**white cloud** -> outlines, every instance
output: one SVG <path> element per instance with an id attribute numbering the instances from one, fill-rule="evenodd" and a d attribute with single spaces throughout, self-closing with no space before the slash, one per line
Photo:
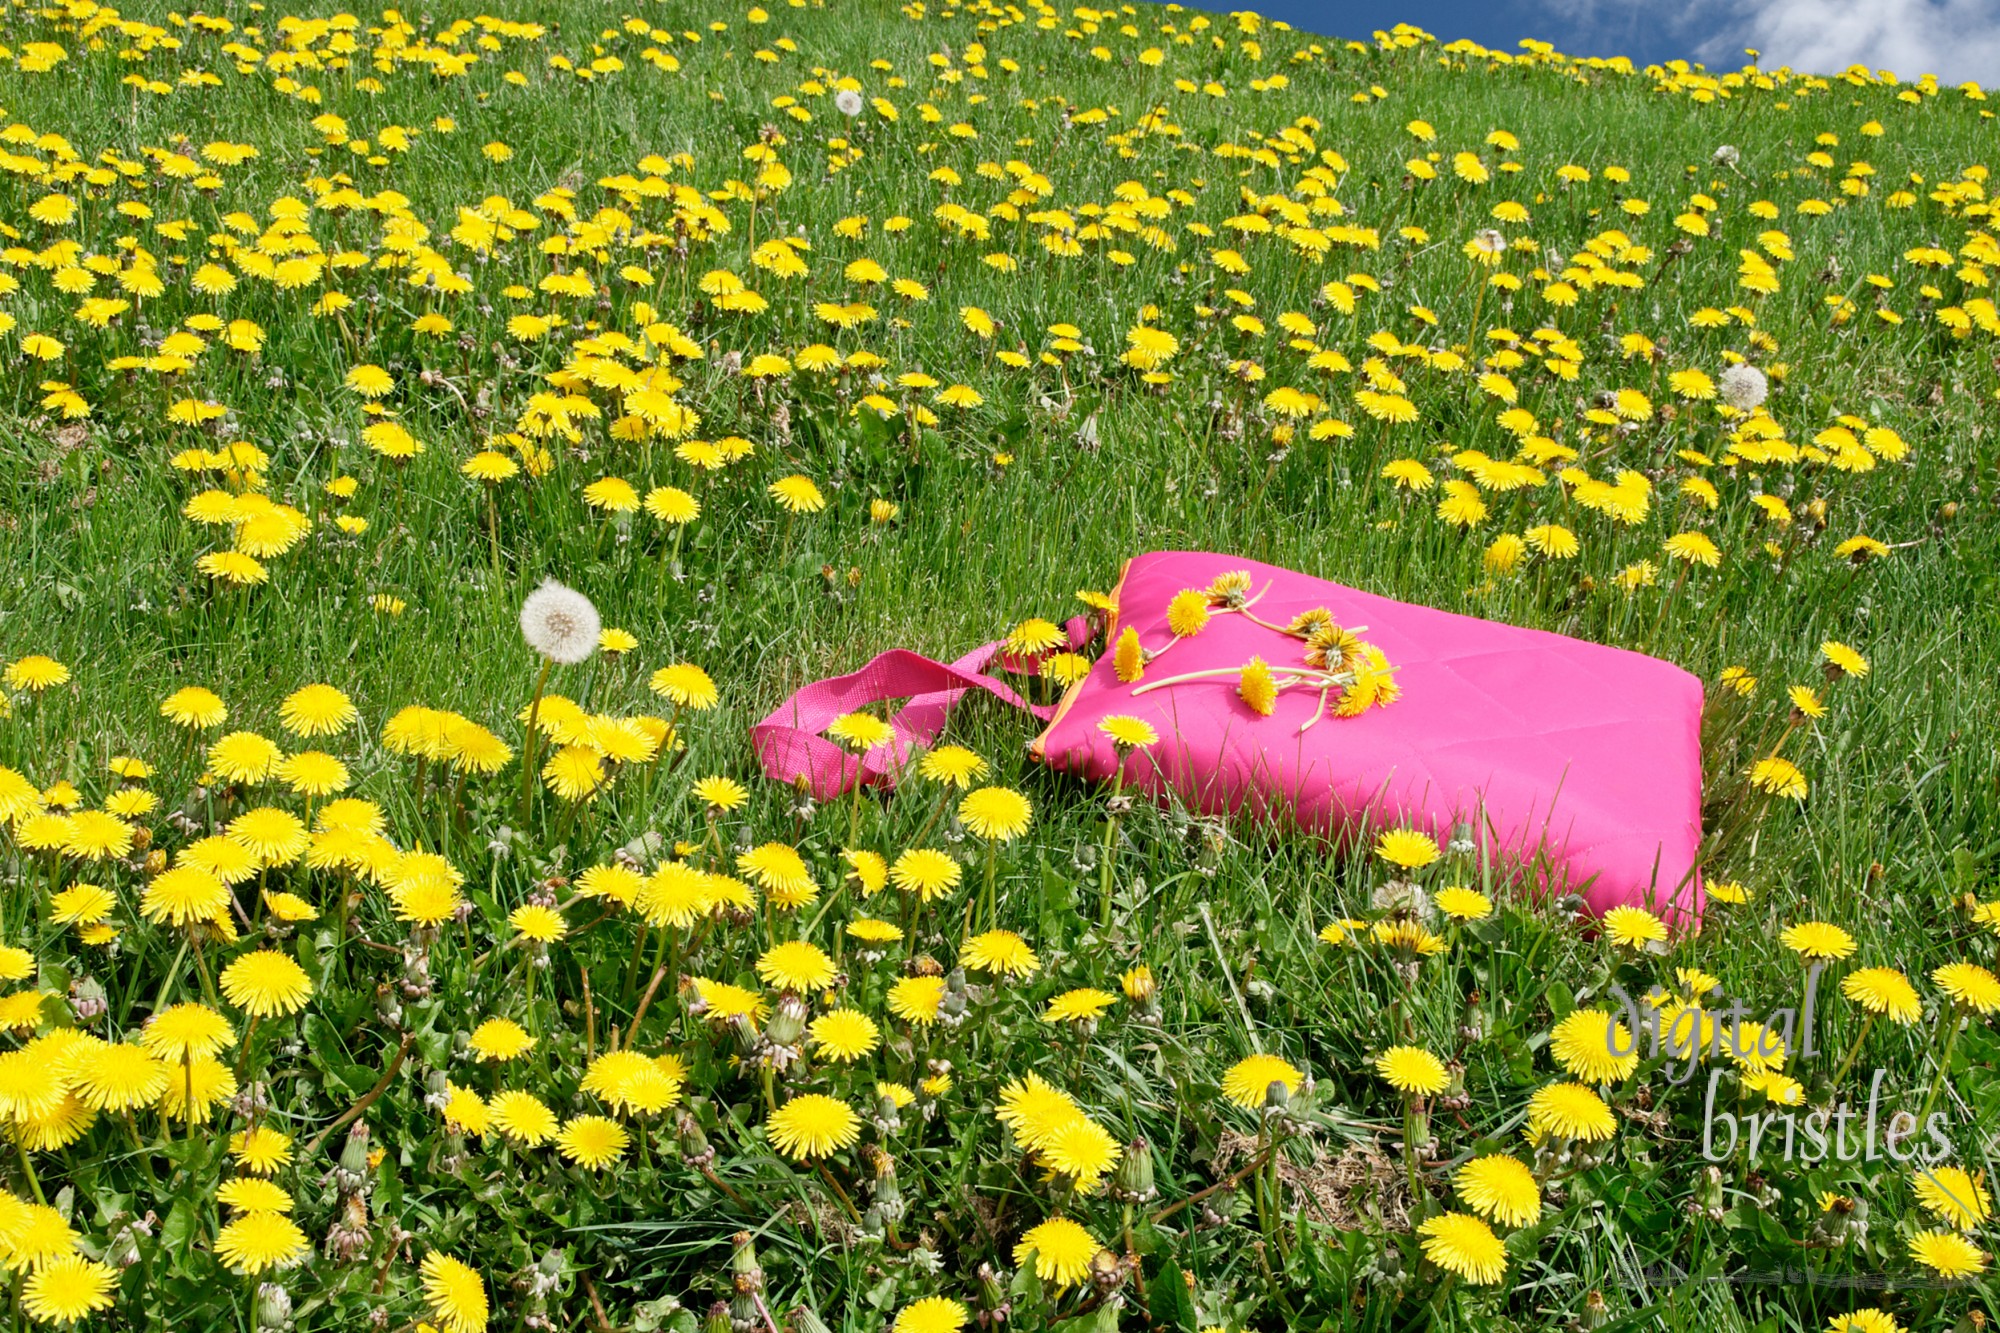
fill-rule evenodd
<path id="1" fill-rule="evenodd" d="M 1872 70 L 1889 69 L 1905 81 L 1930 72 L 1946 82 L 2000 83 L 2000 0 L 1683 0 L 1670 13 L 1641 15 L 1637 0 L 1542 0 L 1541 9 L 1572 30 L 1556 45 L 1570 51 L 1609 54 L 1638 27 L 1663 24 L 1667 36 L 1712 68 L 1737 68 L 1745 62 L 1744 48 L 1756 48 L 1764 68 L 1786 65 L 1804 72 L 1830 74 L 1860 63 Z"/>
<path id="2" fill-rule="evenodd" d="M 1740 64 L 1744 47 L 1758 48 L 1763 66 L 1785 65 L 1816 73 L 1836 72 L 1858 63 L 1873 69 L 1888 69 L 1907 80 L 1928 72 L 1949 83 L 2000 80 L 2000 4 L 1992 0 L 1755 0 L 1730 11 L 1702 5 L 1718 23 L 1718 33 L 1698 49 L 1711 66 Z"/>

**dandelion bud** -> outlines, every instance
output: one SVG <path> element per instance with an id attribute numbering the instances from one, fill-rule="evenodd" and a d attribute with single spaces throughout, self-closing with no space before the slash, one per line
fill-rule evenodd
<path id="1" fill-rule="evenodd" d="M 1403 1261 L 1401 1251 L 1395 1246 L 1383 1246 L 1376 1259 L 1376 1270 L 1387 1283 L 1395 1284 L 1400 1282 L 1404 1275 Z"/>
<path id="2" fill-rule="evenodd" d="M 349 1130 L 340 1161 L 340 1171 L 344 1174 L 358 1178 L 366 1176 L 369 1163 L 369 1131 L 365 1120 L 357 1120 Z"/>
<path id="3" fill-rule="evenodd" d="M 289 1293 L 284 1286 L 274 1283 L 263 1283 L 258 1287 L 257 1312 L 258 1329 L 276 1333 L 290 1326 L 293 1306 Z"/>
<path id="4" fill-rule="evenodd" d="M 73 982 L 70 991 L 70 1002 L 72 1010 L 78 1020 L 88 1022 L 104 1014 L 108 1007 L 108 997 L 102 985 L 93 978 L 85 977 Z"/>
<path id="5" fill-rule="evenodd" d="M 753 1237 L 750 1232 L 737 1232 L 732 1238 L 731 1271 L 739 1289 L 743 1289 L 742 1284 L 747 1281 L 751 1290 L 762 1291 L 764 1281 L 764 1272 L 758 1262 Z"/>
<path id="6" fill-rule="evenodd" d="M 906 1204 L 900 1190 L 893 1160 L 885 1153 L 879 1153 L 871 1199 L 873 1208 L 887 1225 L 899 1223 L 906 1211 Z"/>
<path id="7" fill-rule="evenodd" d="M 1603 1293 L 1595 1288 L 1586 1294 L 1583 1310 L 1579 1319 L 1579 1327 L 1585 1330 L 1593 1330 L 1601 1327 L 1611 1318 Z"/>
<path id="8" fill-rule="evenodd" d="M 1417 1154 L 1431 1143 L 1430 1116 L 1428 1108 L 1422 1102 L 1412 1102 L 1406 1110 L 1404 1144 L 1406 1151 Z"/>
<path id="9" fill-rule="evenodd" d="M 796 993 L 788 990 L 781 997 L 775 1011 L 765 1026 L 764 1037 L 767 1044 L 774 1047 L 795 1047 L 804 1031 L 807 1012 L 804 1004 Z"/>
<path id="10" fill-rule="evenodd" d="M 884 1134 L 892 1133 L 901 1128 L 900 1111 L 895 1098 L 884 1092 L 878 1098 L 874 1121 L 880 1131 Z"/>
<path id="11" fill-rule="evenodd" d="M 954 1027 L 963 1022 L 968 1008 L 969 998 L 966 987 L 966 976 L 963 968 L 954 968 L 947 976 L 945 992 L 940 1003 L 939 1020 L 947 1026 Z"/>
<path id="12" fill-rule="evenodd" d="M 1127 1146 L 1114 1175 L 1111 1191 L 1113 1199 L 1125 1204 L 1144 1204 L 1157 1197 L 1152 1158 L 1148 1142 L 1143 1136 L 1132 1140 Z"/>
<path id="13" fill-rule="evenodd" d="M 711 1305 L 703 1322 L 702 1333 L 733 1333 L 730 1307 L 729 1303 L 718 1301 Z"/>
<path id="14" fill-rule="evenodd" d="M 682 1158 L 697 1169 L 706 1168 L 714 1159 L 715 1151 L 698 1123 L 692 1116 L 683 1113 L 676 1124 L 676 1133 Z"/>
<path id="15" fill-rule="evenodd" d="M 142 1257 L 139 1243 L 140 1237 L 150 1235 L 150 1229 L 144 1220 L 135 1218 L 120 1228 L 109 1238 L 102 1261 L 118 1269 L 129 1268 L 138 1263 Z"/>
<path id="16" fill-rule="evenodd" d="M 1722 1207 L 1724 1182 L 1722 1172 L 1712 1164 L 1703 1171 L 1696 1189 L 1695 1200 L 1701 1206 L 1713 1213 Z"/>
<path id="17" fill-rule="evenodd" d="M 1141 964 L 1122 974 L 1120 980 L 1121 990 L 1132 1007 L 1133 1014 L 1139 1021 L 1150 1022 L 1158 1021 L 1159 1013 L 1158 986 L 1150 967 Z"/>
<path id="18" fill-rule="evenodd" d="M 979 1303 L 983 1308 L 982 1321 L 990 1314 L 992 1323 L 1004 1322 L 1009 1312 L 1007 1291 L 999 1273 L 988 1263 L 982 1263 L 977 1271 L 976 1278 L 979 1289 Z"/>

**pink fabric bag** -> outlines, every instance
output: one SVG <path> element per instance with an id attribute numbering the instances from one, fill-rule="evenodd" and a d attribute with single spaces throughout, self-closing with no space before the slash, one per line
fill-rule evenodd
<path id="1" fill-rule="evenodd" d="M 952 704 L 969 689 L 980 688 L 1049 720 L 1033 752 L 1051 767 L 1101 781 L 1113 775 L 1118 753 L 1096 724 L 1109 714 L 1150 721 L 1161 741 L 1125 756 L 1125 786 L 1202 811 L 1280 820 L 1337 840 L 1357 842 L 1383 827 L 1412 826 L 1445 843 L 1459 824 L 1538 892 L 1578 892 L 1597 915 L 1617 905 L 1645 906 L 1682 928 L 1697 924 L 1704 899 L 1695 858 L 1700 837 L 1700 681 L 1671 664 L 1641 654 L 1391 600 L 1279 568 L 1210 553 L 1160 552 L 1135 558 L 1123 572 L 1104 654 L 1055 709 L 1033 708 L 982 670 L 1001 649 L 992 643 L 947 666 L 906 652 L 885 653 L 858 672 L 806 687 L 752 730 L 766 774 L 830 798 L 859 781 L 889 784 L 915 747 L 933 740 Z M 1175 594 L 1247 570 L 1257 617 L 1279 625 L 1319 607 L 1381 649 L 1395 668 L 1400 698 L 1352 717 L 1325 716 L 1302 732 L 1320 702 L 1317 690 L 1299 686 L 1279 692 L 1271 716 L 1260 716 L 1238 697 L 1233 674 L 1133 694 L 1145 684 L 1204 669 L 1235 669 L 1257 655 L 1279 670 L 1302 661 L 1301 641 L 1238 614 L 1214 614 L 1202 632 L 1178 641 L 1132 685 L 1117 679 L 1111 646 L 1129 625 L 1149 650 L 1171 642 L 1166 611 Z M 893 718 L 897 738 L 858 760 L 817 734 L 843 712 L 906 694 L 915 698 Z M 1085 626 L 1072 621 L 1071 643 L 1081 643 Z"/>

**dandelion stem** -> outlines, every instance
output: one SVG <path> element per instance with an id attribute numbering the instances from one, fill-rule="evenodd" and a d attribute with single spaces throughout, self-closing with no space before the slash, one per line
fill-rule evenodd
<path id="1" fill-rule="evenodd" d="M 1837 1087 L 1855 1060 L 1877 1017 L 1875 1013 L 1871 1012 L 1865 1015 L 1863 1023 L 1832 1077 L 1830 1085 Z"/>
<path id="2" fill-rule="evenodd" d="M 306 1145 L 301 1158 L 308 1158 L 332 1135 L 344 1128 L 365 1113 L 369 1107 L 385 1093 L 394 1081 L 414 1043 L 416 1033 L 406 1032 L 402 1036 L 398 1051 L 376 1084 L 339 1117 L 324 1128 Z"/>
<path id="3" fill-rule="evenodd" d="M 984 895 L 984 920 L 986 929 L 990 930 L 995 928 L 997 919 L 997 898 L 995 890 L 997 867 L 997 839 L 988 839 L 985 872 Z"/>
<path id="4" fill-rule="evenodd" d="M 16 1139 L 18 1157 L 23 1171 L 38 1204 L 46 1205 L 45 1195 L 34 1168 L 25 1142 Z"/>
<path id="5" fill-rule="evenodd" d="M 1123 755 L 1119 755 L 1120 761 L 1114 775 L 1100 858 L 1100 871 L 1101 927 L 1107 929 L 1111 926 L 1112 910 L 1113 860 L 1119 816 L 1118 805 L 1121 798 L 1124 779 Z"/>
<path id="6" fill-rule="evenodd" d="M 1300 683 L 1314 683 L 1328 688 L 1353 684 L 1353 677 L 1347 673 L 1330 673 L 1301 668 L 1281 668 L 1277 671 L 1279 688 Z M 1157 689 L 1188 682 L 1241 676 L 1244 667 L 1225 667 L 1198 670 L 1142 684 L 1131 692 L 1131 697 L 1136 697 Z"/>
<path id="7" fill-rule="evenodd" d="M 238 1083 L 242 1084 L 252 1048 L 254 1036 L 261 1021 L 261 1015 L 253 1015 L 246 1029 L 235 1070 L 235 1076 Z"/>
<path id="8" fill-rule="evenodd" d="M 1223 1179 L 1187 1197 L 1152 1214 L 1148 1219 L 1149 1224 L 1157 1225 L 1181 1210 L 1217 1193 L 1234 1187 L 1265 1164 L 1265 1154 L 1260 1152 L 1250 1161 Z"/>
<path id="9" fill-rule="evenodd" d="M 1918 1125 L 1926 1123 L 1944 1082 L 1962 1024 L 1959 1006 L 1955 1001 L 1941 1013 L 1940 1033 L 1943 1037 L 1943 1048 L 1938 1060 L 1937 1070 L 1918 1117 Z M 1944 1031 L 1946 1023 L 1950 1026 L 1948 1033 Z"/>
<path id="10" fill-rule="evenodd" d="M 752 1207 L 742 1195 L 714 1172 L 711 1166 L 700 1167 L 700 1172 L 705 1179 L 740 1207 L 747 1210 Z"/>
<path id="11" fill-rule="evenodd" d="M 525 826 L 529 816 L 533 792 L 535 768 L 534 763 L 539 707 L 554 662 L 553 658 L 545 657 L 535 685 L 527 717 L 524 738 L 522 766 L 522 786 L 520 804 L 520 822 Z"/>
<path id="12" fill-rule="evenodd" d="M 817 1163 L 819 1171 L 836 1194 L 850 1218 L 858 1226 L 863 1225 L 861 1217 L 850 1197 L 831 1172 L 824 1161 Z"/>
<path id="13" fill-rule="evenodd" d="M 639 1025 L 644 1016 L 665 973 L 664 967 L 655 970 L 653 977 L 642 997 L 628 1029 L 623 1044 L 626 1050 L 634 1046 Z"/>
<path id="14" fill-rule="evenodd" d="M 628 961 L 623 982 L 620 989 L 619 1002 L 621 1006 L 629 1003 L 634 998 L 637 988 L 637 980 L 644 958 L 644 950 L 648 935 L 648 928 L 642 924 L 636 934 L 632 955 Z"/>
<path id="15" fill-rule="evenodd" d="M 141 1140 L 131 1111 L 127 1109 L 122 1117 L 149 1188 L 157 1191 L 159 1183 L 152 1164 L 150 1151 Z"/>

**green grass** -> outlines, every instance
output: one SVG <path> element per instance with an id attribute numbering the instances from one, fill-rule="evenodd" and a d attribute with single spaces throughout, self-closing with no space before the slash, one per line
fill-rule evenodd
<path id="1" fill-rule="evenodd" d="M 1877 1026 L 1839 1094 L 1915 1107 L 1944 1049 L 1931 969 L 1994 964 L 1967 896 L 1993 899 L 2000 850 L 1997 395 L 1984 190 L 1932 197 L 1993 165 L 1991 112 L 1959 90 L 1766 72 L 1728 78 L 1309 36 L 1148 6 L 1089 12 L 771 5 L 766 20 L 680 3 L 623 11 L 518 2 L 500 16 L 547 25 L 494 38 L 461 0 L 358 24 L 343 66 L 324 33 L 291 69 L 237 67 L 231 41 L 272 52 L 284 9 L 229 8 L 231 34 L 192 29 L 164 5 L 81 33 L 82 14 L 16 8 L 0 43 L 67 51 L 53 71 L 0 78 L 0 661 L 46 653 L 72 678 L 50 691 L 11 689 L 0 762 L 97 805 L 115 754 L 153 766 L 158 808 L 139 819 L 154 848 L 176 851 L 283 787 L 198 786 L 203 757 L 158 705 L 199 683 L 228 702 L 229 726 L 305 747 L 279 727 L 280 702 L 324 680 L 350 693 L 360 724 L 314 743 L 347 763 L 401 845 L 450 856 L 465 879 L 470 921 L 431 943 L 358 889 L 352 935 L 333 925 L 345 880 L 303 867 L 270 872 L 326 914 L 266 941 L 297 955 L 319 985 L 302 1017 L 262 1023 L 243 1053 L 261 1104 L 220 1109 L 211 1129 L 272 1120 L 304 1147 L 372 1089 L 407 1034 L 411 1055 L 365 1110 L 369 1229 L 352 1258 L 329 1257 L 340 1138 L 278 1177 L 316 1254 L 276 1278 L 301 1330 L 424 1317 L 417 1263 L 434 1248 L 483 1272 L 496 1326 L 683 1328 L 728 1297 L 731 1235 L 755 1235 L 771 1311 L 806 1305 L 832 1329 L 878 1329 L 901 1307 L 939 1293 L 985 1309 L 980 1269 L 1038 1326 L 1817 1329 L 1860 1305 L 1937 1329 L 1995 1303 L 1990 1277 L 1925 1287 L 1907 1238 L 1936 1223 L 1889 1162 L 1701 1160 L 1704 1070 L 1676 1089 L 1655 1060 L 1609 1090 L 1619 1134 L 1598 1155 L 1550 1163 L 1541 1221 L 1502 1229 L 1505 1279 L 1443 1283 L 1407 1223 L 1460 1207 L 1450 1169 L 1472 1155 L 1534 1158 L 1519 1133 L 1528 1097 L 1556 1078 L 1556 1022 L 1700 967 L 1758 1015 L 1799 1001 L 1802 967 L 1777 940 L 1788 925 L 1822 918 L 1850 931 L 1854 960 L 1903 970 L 1924 998 L 1923 1018 Z M 984 698 L 955 712 L 944 739 L 975 749 L 1034 804 L 1035 823 L 1000 859 L 1000 921 L 1031 941 L 1042 969 L 1027 983 L 976 996 L 964 1026 L 915 1037 L 882 1006 L 900 954 L 849 982 L 891 1040 L 855 1067 L 795 1065 L 776 1086 L 848 1098 L 866 1118 L 876 1078 L 954 1080 L 928 1107 L 902 1111 L 902 1129 L 863 1132 L 893 1155 L 907 1212 L 887 1238 L 859 1235 L 819 1172 L 790 1164 L 766 1142 L 765 1095 L 731 1038 L 690 1015 L 665 983 L 638 1044 L 689 1067 L 683 1108 L 636 1125 L 613 1171 L 585 1174 L 549 1147 L 451 1140 L 425 1091 L 444 1076 L 481 1092 L 525 1088 L 559 1114 L 597 1109 L 576 1087 L 589 1051 L 629 1024 L 650 945 L 628 914 L 570 913 L 531 1001 L 518 952 L 472 965 L 507 930 L 504 917 L 630 846 L 649 868 L 676 839 L 728 872 L 736 850 L 793 843 L 835 893 L 851 810 L 806 808 L 760 777 L 745 733 L 776 701 L 893 646 L 949 658 L 1029 617 L 1077 612 L 1147 550 L 1188 547 L 1267 561 L 1403 599 L 1640 649 L 1711 682 L 1705 741 L 1709 879 L 1742 882 L 1699 934 L 1633 959 L 1561 905 L 1504 898 L 1410 979 L 1376 946 L 1334 948 L 1314 938 L 1330 919 L 1376 917 L 1389 868 L 1279 831 L 1142 806 L 1120 825 L 1113 925 L 1096 925 L 1103 796 L 1032 764 L 1030 722 Z M 521 597 L 545 576 L 572 584 L 640 646 L 557 670 L 549 687 L 612 716 L 670 712 L 646 687 L 654 668 L 691 660 L 720 685 L 721 704 L 678 719 L 684 750 L 621 773 L 587 808 L 551 797 L 521 827 L 516 767 L 457 788 L 383 747 L 382 725 L 412 704 L 457 710 L 518 749 L 536 664 L 515 623 Z M 25 1155 L 87 1252 L 119 1258 L 134 1215 L 155 1214 L 102 1325 L 249 1328 L 256 1285 L 213 1255 L 227 1166 L 152 1109 Z M 138 912 L 150 869 L 6 847 L 5 941 L 30 950 L 44 1029 L 133 1035 L 159 1002 L 202 997 L 178 938 Z M 614 438 L 619 395 L 586 389 L 600 415 L 488 496 L 458 470 L 489 439 L 512 431 L 594 322 L 638 338 L 643 302 L 701 346 L 674 398 L 701 414 L 700 439 L 750 439 L 755 451 L 704 475 L 672 441 Z M 1473 363 L 1545 327 L 1572 342 L 1573 379 L 1532 360 L 1510 372 L 1540 432 L 1595 478 L 1645 473 L 1645 517 L 1620 524 L 1576 501 L 1551 463 L 1543 483 L 1487 497 L 1490 514 L 1462 532 L 1380 474 L 1396 458 L 1422 459 L 1444 483 L 1470 448 L 1511 458 L 1520 447 Z M 1159 1198 L 1128 1210 L 1104 1194 L 1070 1198 L 1004 1135 L 992 1115 L 1001 1084 L 1033 1069 L 1071 1092 L 1118 1141 L 1149 1143 Z M 222 241 L 252 246 L 283 198 L 312 203 L 338 173 L 383 213 L 404 209 L 468 280 L 460 295 L 417 289 L 388 257 L 380 213 L 350 205 L 308 210 L 314 244 L 366 262 L 288 289 L 245 275 Z M 1910 447 L 1867 470 L 1731 453 L 1734 424 L 1667 377 L 1743 355 L 1772 375 L 1768 412 L 1800 446 L 1849 413 Z M 735 372 L 759 355 L 822 343 L 877 355 L 904 407 L 932 393 L 897 390 L 897 375 L 971 385 L 984 402 L 920 431 L 854 408 L 869 387 L 803 371 L 759 383 Z M 1218 1097 L 1223 1074 L 1254 1049 L 1283 1055 L 1315 1081 L 1285 1123 L 1285 1185 L 1246 1181 L 1153 1223 L 1256 1151 L 1255 1115 Z M 238 590 L 196 571 L 229 529 L 183 516 L 189 498 L 249 484 L 312 518 L 296 547 Z M 1115 1299 L 1054 1292 L 1018 1271 L 1022 1231 L 1061 1209 L 1136 1263 Z M 1406 1038 L 1463 1068 L 1433 1127 L 1420 1200 L 1403 1182 L 1402 1110 L 1371 1060 Z M 1946 1098 L 1959 1165 L 1984 1172 L 2000 1122 L 1990 1026 L 1976 1019 L 1950 1048 Z M 1823 686 L 1818 645 L 1852 644 L 1874 669 L 1784 742 L 1811 795 L 1785 802 L 1749 789 L 1746 770 L 1784 734 L 1791 684 Z M 922 836 L 984 872 L 978 847 L 918 782 L 862 808 L 860 844 L 892 856 Z M 1121 1003 L 1086 1045 L 1034 1017 L 1051 996 L 1147 963 L 1159 979 L 1157 1022 Z M 89 328 L 50 244 L 128 264 L 143 250 L 165 290 Z M 1387 356 L 1419 420 L 1388 426 L 1354 401 L 1370 336 L 1461 354 L 1463 369 Z M 678 542 L 646 513 L 593 512 L 582 488 L 605 476 L 694 492 L 703 514 Z M 1057 209 L 1086 230 L 1136 181 L 1153 197 L 1186 191 L 1158 221 L 1165 247 L 1125 231 L 1087 236 L 1073 258 L 1049 253 Z M 1380 248 L 1335 242 L 1321 261 L 1276 234 L 1236 235 L 1227 222 L 1337 198 L 1310 223 L 1375 228 Z M 342 377 L 373 363 L 395 376 L 385 402 L 425 451 L 401 465 L 362 443 L 367 418 Z M 687 973 L 752 983 L 777 913 L 704 933 Z M 219 338 L 175 374 L 112 360 L 152 353 L 201 312 L 260 325 L 261 353 Z M 1830 973 L 1819 998 L 1821 1056 L 1793 1069 L 1815 1106 L 1860 1024 Z M 1482 553 L 1499 534 L 1560 522 L 1581 539 L 1576 559 L 1494 573 Z M 1613 228 L 1648 253 L 1612 267 L 1641 283 L 1582 287 L 1573 306 L 1542 291 Z M 52 920 L 49 889 L 79 881 L 119 894 L 115 950 Z M 460 211 L 501 195 L 539 225 L 483 256 L 449 237 Z M 567 224 L 545 192 L 570 189 L 578 219 L 618 207 L 631 221 L 596 254 L 546 255 Z M 520 1065 L 469 1062 L 463 1038 L 491 1016 L 531 1022 L 543 1044 Z M 605 183 L 657 152 L 703 200 L 626 198 Z M 1047 178 L 981 241 L 950 233 L 939 205 L 1001 206 L 1026 171 Z M 720 861 L 689 794 L 710 773 L 742 780 L 751 799 L 720 822 Z M 1462 246 L 1496 225 L 1515 246 L 1500 265 L 1521 290 L 1481 292 Z M 268 461 L 255 479 L 176 471 L 170 460 L 247 441 Z M 159 159 L 216 142 L 252 144 L 212 189 Z M 371 53 L 454 38 L 481 59 L 454 77 Z M 1179 338 L 1161 386 L 1120 360 L 1143 322 Z M 1324 402 L 1282 448 L 1265 395 L 1285 384 Z M 1625 431 L 1586 417 L 1600 391 L 1637 389 L 1653 414 Z M 1789 238 L 1776 291 L 1737 287 L 1741 253 Z M 781 279 L 751 259 L 753 242 L 797 235 L 810 276 Z M 757 314 L 720 311 L 700 284 L 727 269 L 770 302 Z M 1356 369 L 1323 374 L 1277 316 L 1303 316 Z M 821 488 L 825 511 L 788 519 L 765 488 L 793 472 Z M 1674 533 L 1705 532 L 1723 553 L 1685 577 L 1661 553 Z M 950 967 L 962 896 L 926 917 L 919 947 Z M 685 1109 L 716 1149 L 712 1179 L 689 1162 L 673 1120 Z M 929 291 L 862 290 L 843 268 L 862 257 Z M 827 327 L 816 303 L 867 300 L 880 315 L 850 332 Z M 850 77 L 899 116 L 835 109 L 832 82 Z M 793 176 L 766 192 L 743 154 L 768 141 Z M 598 296 L 503 295 L 581 269 Z M 863 1209 L 871 1171 L 857 1149 L 832 1172 Z M 202 295 L 191 274 L 212 259 L 238 270 L 239 286 Z M 1421 876 L 1430 889 L 1489 869 L 1453 857 Z M 567 321 L 536 342 L 508 331 L 522 314 Z M 1859 564 L 1835 551 L 1864 533 L 1893 549 Z M 224 405 L 206 426 L 175 424 L 177 401 Z M 65 224 L 30 217 L 52 192 L 76 201 Z M 1727 666 L 1760 679 L 1746 700 L 1715 684 Z M 1386 1199 L 1350 1186 L 1379 1152 Z M 1322 290 L 1366 273 L 1351 315 Z M 1088 350 L 1038 360 L 1070 322 Z M 554 1286 L 534 1295 L 523 1275 L 551 1251 Z M 1851 1227 L 1821 1209 L 1822 1191 L 1859 1204 Z M 69 385 L 90 407 L 64 420 L 50 386 Z M 1650 560 L 1657 586 L 1626 590 L 1619 572 Z M 1453 157 L 1480 154 L 1491 180 L 1456 178 Z M 1752 496 L 1783 496 L 1795 517 L 1772 524 Z M 376 155 L 384 128 L 412 131 L 409 151 Z M 1312 421 L 1342 419 L 1352 439 L 1308 438 Z M 1693 315 L 1737 305 L 1742 321 L 1707 329 Z M 115 181 L 34 177 L 108 164 Z M 1710 235 L 1677 228 L 1697 193 Z M 967 331 L 975 305 L 1000 326 L 989 342 Z M 429 311 L 453 321 L 442 338 L 412 331 Z M 1210 257 L 1239 250 L 1250 271 L 1232 278 Z M 27 355 L 30 334 L 59 339 L 55 359 Z M 1716 488 L 1711 509 L 1679 488 L 1690 477 Z"/>

